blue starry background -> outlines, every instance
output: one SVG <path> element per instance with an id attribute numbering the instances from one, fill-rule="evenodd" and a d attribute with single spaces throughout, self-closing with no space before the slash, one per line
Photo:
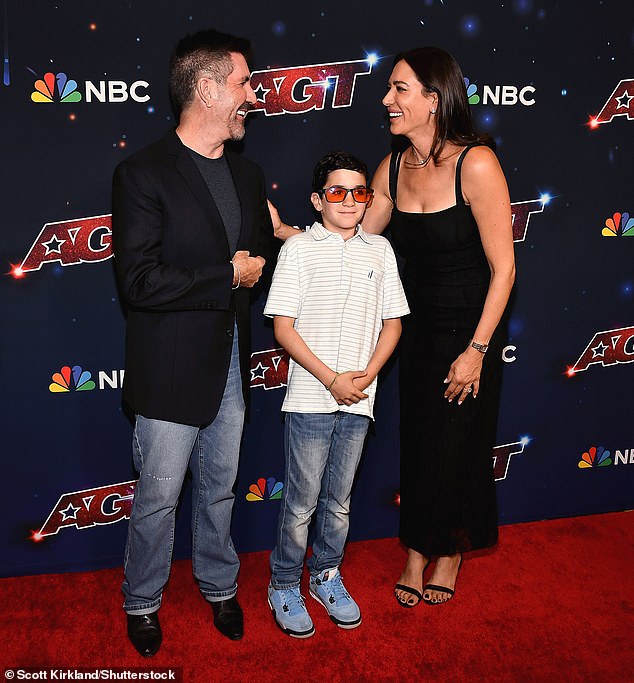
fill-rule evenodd
<path id="1" fill-rule="evenodd" d="M 486 86 L 534 87 L 533 104 L 473 104 L 477 127 L 493 134 L 514 203 L 550 197 L 542 212 L 531 215 L 524 241 L 516 243 L 518 274 L 509 339 L 515 361 L 506 364 L 497 445 L 523 443 L 522 453 L 511 456 L 505 478 L 497 481 L 501 524 L 633 508 L 634 470 L 631 387 L 634 374 L 633 238 L 601 236 L 605 220 L 617 212 L 633 215 L 632 168 L 634 109 L 592 130 L 589 125 L 621 81 L 634 78 L 634 24 L 627 3 L 600 1 L 511 0 L 504 2 L 412 0 L 391 4 L 359 2 L 255 3 L 150 0 L 22 3 L 2 0 L 3 83 L 0 87 L 2 161 L 0 247 L 3 325 L 0 337 L 6 494 L 0 534 L 4 576 L 120 565 L 127 523 L 100 524 L 83 530 L 71 525 L 35 544 L 29 537 L 43 525 L 62 494 L 133 480 L 129 422 L 122 408 L 119 387 L 55 394 L 48 390 L 52 374 L 65 365 L 79 365 L 96 377 L 123 369 L 124 322 L 110 260 L 67 267 L 51 262 L 17 280 L 9 273 L 22 262 L 45 224 L 110 213 L 111 174 L 119 160 L 162 136 L 174 124 L 167 93 L 167 68 L 170 50 L 184 34 L 211 27 L 253 39 L 253 70 L 378 58 L 369 75 L 358 76 L 351 106 L 334 109 L 330 92 L 323 110 L 291 115 L 250 114 L 242 153 L 263 167 L 270 197 L 287 221 L 301 226 L 313 222 L 308 200 L 313 165 L 328 150 L 342 148 L 363 157 L 371 169 L 390 151 L 391 141 L 382 102 L 395 53 L 413 47 L 433 44 L 452 52 L 481 99 Z M 239 552 L 271 548 L 279 502 L 275 500 L 246 501 L 248 488 L 260 478 L 283 480 L 281 405 L 284 389 L 252 388 L 252 419 L 246 430 L 236 496 L 233 536 Z M 382 378 L 376 418 L 353 493 L 351 540 L 398 534 L 398 405 L 395 359 Z M 33 103 L 30 97 L 36 80 L 48 72 L 64 72 L 83 89 L 85 81 L 147 81 L 148 102 Z M 595 363 L 572 377 L 566 375 L 598 331 L 623 330 L 628 339 L 616 364 Z M 254 352 L 275 348 L 271 327 L 262 317 L 263 294 L 253 303 Z M 178 521 L 176 557 L 190 553 L 187 489 Z M 611 451 L 611 465 L 581 469 L 576 464 L 592 445 Z M 628 462 L 613 464 L 618 450 Z"/>

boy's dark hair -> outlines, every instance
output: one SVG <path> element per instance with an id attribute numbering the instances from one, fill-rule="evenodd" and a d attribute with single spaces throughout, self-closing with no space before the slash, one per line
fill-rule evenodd
<path id="1" fill-rule="evenodd" d="M 219 83 L 224 83 L 233 70 L 230 53 L 240 53 L 248 60 L 251 55 L 251 45 L 249 40 L 209 29 L 185 36 L 177 44 L 171 56 L 169 71 L 169 91 L 174 111 L 177 117 L 193 99 L 196 82 L 204 73 Z"/>
<path id="2" fill-rule="evenodd" d="M 317 164 L 314 169 L 312 187 L 313 192 L 318 192 L 323 189 L 329 174 L 333 171 L 342 169 L 355 171 L 361 173 L 364 177 L 366 185 L 368 180 L 368 172 L 366 164 L 360 159 L 348 153 L 341 151 L 333 151 L 325 155 Z"/>

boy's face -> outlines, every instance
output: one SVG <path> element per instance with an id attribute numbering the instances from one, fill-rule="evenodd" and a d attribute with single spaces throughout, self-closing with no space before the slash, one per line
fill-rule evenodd
<path id="1" fill-rule="evenodd" d="M 315 209 L 321 213 L 322 223 L 327 230 L 341 234 L 345 240 L 353 236 L 356 226 L 360 223 L 366 208 L 366 204 L 354 201 L 351 191 L 347 193 L 343 202 L 335 203 L 328 202 L 323 195 L 313 192 L 310 197 Z M 331 187 L 335 186 L 347 189 L 366 187 L 366 180 L 363 174 L 356 171 L 344 169 L 339 169 L 329 173 L 324 187 Z"/>

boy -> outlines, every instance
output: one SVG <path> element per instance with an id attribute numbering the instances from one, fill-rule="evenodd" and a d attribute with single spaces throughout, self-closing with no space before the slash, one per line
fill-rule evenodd
<path id="1" fill-rule="evenodd" d="M 315 516 L 315 536 L 312 555 L 307 563 L 310 574 L 310 594 L 325 607 L 332 621 L 342 628 L 353 629 L 362 622 L 359 607 L 346 590 L 339 571 L 347 535 L 350 494 L 373 408 L 377 374 L 392 353 L 401 334 L 401 316 L 409 313 L 392 248 L 385 238 L 365 233 L 359 224 L 374 192 L 367 187 L 368 170 L 361 160 L 340 151 L 327 154 L 315 167 L 311 202 L 322 218 L 306 232 L 288 239 L 280 253 L 264 314 L 274 318 L 275 336 L 291 357 L 287 391 L 282 408 L 285 413 L 285 479 L 275 547 L 270 560 L 272 575 L 267 597 L 277 625 L 290 636 L 301 638 L 312 636 L 315 629 L 299 589 L 311 517 Z"/>

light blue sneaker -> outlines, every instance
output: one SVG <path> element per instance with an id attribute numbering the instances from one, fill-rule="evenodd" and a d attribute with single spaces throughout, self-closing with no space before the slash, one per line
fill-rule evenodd
<path id="1" fill-rule="evenodd" d="M 334 567 L 323 571 L 317 575 L 310 577 L 309 589 L 310 595 L 322 604 L 327 611 L 332 621 L 340 627 L 346 629 L 353 629 L 361 624 L 361 616 L 359 607 L 344 586 L 338 567 Z"/>
<path id="2" fill-rule="evenodd" d="M 284 589 L 276 589 L 269 583 L 268 592 L 268 601 L 276 623 L 284 633 L 296 638 L 306 638 L 312 636 L 315 630 L 312 620 L 305 606 L 299 587 Z"/>

